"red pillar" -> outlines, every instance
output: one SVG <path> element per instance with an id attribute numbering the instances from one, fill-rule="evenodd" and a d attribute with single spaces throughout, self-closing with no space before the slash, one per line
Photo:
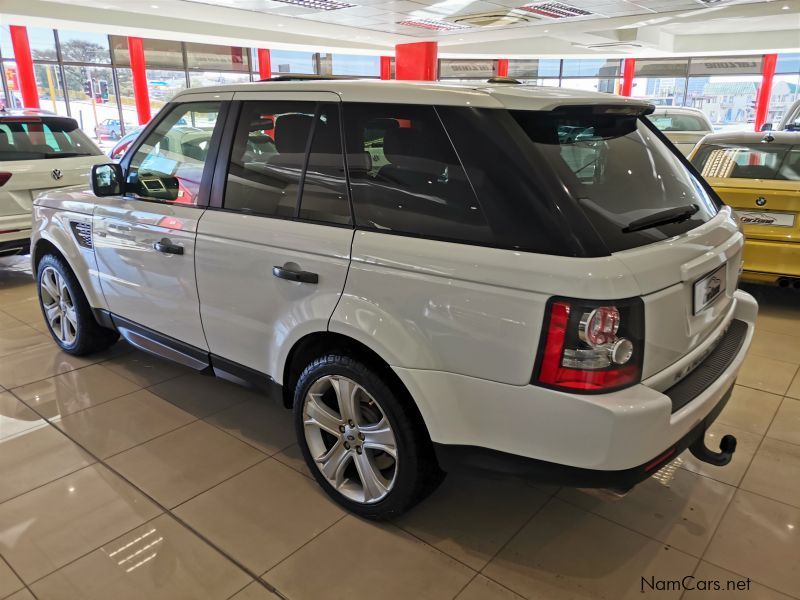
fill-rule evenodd
<path id="1" fill-rule="evenodd" d="M 17 77 L 22 97 L 23 106 L 29 108 L 40 108 L 34 70 L 26 27 L 12 25 L 9 26 L 11 39 L 17 68 Z"/>
<path id="2" fill-rule="evenodd" d="M 140 126 L 146 123 L 151 119 L 149 95 L 147 83 L 145 57 L 142 38 L 134 37 L 128 37 L 128 44 L 136 109 Z"/>
<path id="3" fill-rule="evenodd" d="M 436 42 L 417 42 L 396 45 L 395 60 L 395 79 L 400 80 L 410 80 L 433 81 L 437 79 L 438 46 Z"/>
<path id="4" fill-rule="evenodd" d="M 259 67 L 259 78 L 262 80 L 271 78 L 272 75 L 270 49 L 263 49 L 259 48 L 257 52 Z"/>
<path id="5" fill-rule="evenodd" d="M 380 79 L 385 80 L 391 80 L 391 60 L 392 60 L 390 56 L 380 56 Z"/>
<path id="6" fill-rule="evenodd" d="M 623 62 L 623 77 L 620 92 L 621 96 L 631 96 L 635 69 L 635 59 L 631 58 L 626 58 Z"/>
<path id="7" fill-rule="evenodd" d="M 755 108 L 756 113 L 755 120 L 755 131 L 760 131 L 767 118 L 771 94 L 773 80 L 776 68 L 777 58 L 777 54 L 767 54 L 763 56 L 762 71 L 762 80 L 761 85 L 758 91 Z"/>
<path id="8" fill-rule="evenodd" d="M 507 77 L 509 70 L 509 59 L 497 59 L 497 76 L 502 77 Z"/>

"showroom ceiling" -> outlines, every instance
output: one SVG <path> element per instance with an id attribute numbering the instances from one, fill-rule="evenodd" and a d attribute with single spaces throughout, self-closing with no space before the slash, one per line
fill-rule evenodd
<path id="1" fill-rule="evenodd" d="M 510 58 L 581 56 L 656 56 L 800 51 L 800 0 L 578 0 L 545 2 L 518 0 L 214 0 L 4 0 L 0 22 L 89 30 L 173 40 L 178 32 L 187 41 L 303 50 L 381 54 L 392 54 L 395 44 L 425 40 L 437 40 L 441 57 Z"/>

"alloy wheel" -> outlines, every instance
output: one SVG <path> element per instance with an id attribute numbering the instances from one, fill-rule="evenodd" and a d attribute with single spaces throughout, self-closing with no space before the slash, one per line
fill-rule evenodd
<path id="1" fill-rule="evenodd" d="M 57 339 L 65 345 L 72 345 L 75 341 L 78 333 L 77 314 L 73 299 L 61 274 L 52 267 L 47 267 L 42 272 L 40 283 L 40 295 L 46 318 L 49 327 Z"/>
<path id="2" fill-rule="evenodd" d="M 382 500 L 391 490 L 396 480 L 398 460 L 396 438 L 387 417 L 377 401 L 362 387 L 352 380 L 342 376 L 330 375 L 319 378 L 313 383 L 305 396 L 303 410 L 304 433 L 308 448 L 317 467 L 331 486 L 347 498 L 360 503 L 371 504 Z"/>

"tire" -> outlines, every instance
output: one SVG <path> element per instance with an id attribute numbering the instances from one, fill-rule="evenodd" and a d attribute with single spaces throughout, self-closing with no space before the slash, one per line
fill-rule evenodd
<path id="1" fill-rule="evenodd" d="M 61 257 L 49 253 L 41 259 L 37 269 L 37 293 L 40 307 L 49 331 L 57 345 L 65 352 L 77 356 L 89 354 L 105 349 L 117 341 L 119 334 L 115 331 L 103 327 L 97 323 L 84 293 L 74 274 Z"/>
<path id="2" fill-rule="evenodd" d="M 403 513 L 430 494 L 444 477 L 436 461 L 431 442 L 418 414 L 410 405 L 404 390 L 393 390 L 387 379 L 365 364 L 345 354 L 332 353 L 313 360 L 302 372 L 295 388 L 293 411 L 297 439 L 308 467 L 319 484 L 332 499 L 346 509 L 362 517 L 375 520 L 389 519 Z M 341 395 L 355 400 L 342 408 Z"/>

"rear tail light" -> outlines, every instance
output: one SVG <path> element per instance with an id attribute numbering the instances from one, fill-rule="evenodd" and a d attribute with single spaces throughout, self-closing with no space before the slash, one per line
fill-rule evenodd
<path id="1" fill-rule="evenodd" d="M 603 393 L 630 386 L 640 381 L 643 360 L 644 318 L 643 302 L 638 298 L 615 301 L 591 301 L 560 298 L 552 298 L 547 305 L 541 346 L 533 376 L 532 383 L 546 387 L 589 393 Z"/>
<path id="2" fill-rule="evenodd" d="M 0 187 L 1 187 L 10 180 L 11 176 L 12 178 L 12 173 L 8 172 L 0 172 Z"/>

